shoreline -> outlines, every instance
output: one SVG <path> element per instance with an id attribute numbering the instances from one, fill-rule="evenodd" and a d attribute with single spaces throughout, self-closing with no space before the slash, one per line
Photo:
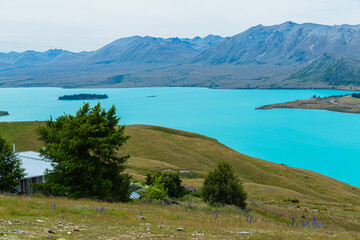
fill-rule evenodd
<path id="1" fill-rule="evenodd" d="M 88 87 L 90 86 L 77 87 L 73 87 L 51 86 L 31 86 L 33 87 L 18 86 L 0 87 L 0 89 L 9 89 L 26 88 L 30 89 L 31 88 L 57 88 L 70 90 L 71 89 L 127 89 L 148 88 L 197 88 L 206 89 L 233 90 L 328 90 L 335 91 L 356 92 L 360 92 L 360 86 L 357 88 L 351 88 L 353 89 L 345 88 L 335 88 L 331 87 L 327 88 L 273 88 L 269 87 L 269 88 L 265 87 L 249 88 L 246 87 L 242 88 L 237 88 L 215 87 L 217 88 L 212 87 L 208 87 L 204 86 L 205 87 L 197 86 L 192 87 L 190 86 L 143 86 L 131 87 L 121 86 L 123 87 L 115 86 L 112 87 L 107 85 L 105 86 L 96 86 Z"/>
<path id="2" fill-rule="evenodd" d="M 302 99 L 293 101 L 289 101 L 284 103 L 278 103 L 266 105 L 260 107 L 254 108 L 258 110 L 281 109 L 304 109 L 323 110 L 344 113 L 360 114 L 360 98 L 356 98 L 349 96 L 343 96 L 339 97 L 333 96 L 335 97 L 321 97 L 306 99 Z"/>

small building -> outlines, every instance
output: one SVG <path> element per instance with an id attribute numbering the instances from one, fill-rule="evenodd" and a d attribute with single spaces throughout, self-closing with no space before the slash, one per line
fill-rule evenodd
<path id="1" fill-rule="evenodd" d="M 44 174 L 46 169 L 52 169 L 51 162 L 41 157 L 39 152 L 30 151 L 27 151 L 23 152 L 19 152 L 18 155 L 22 163 L 22 168 L 26 169 L 25 170 L 25 176 L 22 180 L 21 178 L 18 191 L 18 193 L 23 194 L 29 194 L 35 191 L 31 185 L 31 184 L 44 182 Z"/>
<path id="2" fill-rule="evenodd" d="M 135 191 L 134 191 L 131 193 L 130 194 L 129 198 L 133 200 L 138 199 L 142 198 L 141 197 L 141 195 Z"/>

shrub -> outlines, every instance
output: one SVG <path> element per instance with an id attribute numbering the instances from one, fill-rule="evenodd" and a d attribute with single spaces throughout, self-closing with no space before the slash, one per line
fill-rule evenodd
<path id="1" fill-rule="evenodd" d="M 229 163 L 221 162 L 214 171 L 210 172 L 205 179 L 202 190 L 204 200 L 212 204 L 216 203 L 227 204 L 232 204 L 244 209 L 247 206 L 245 201 L 247 195 L 240 180 L 236 177 L 232 168 Z"/>
<path id="2" fill-rule="evenodd" d="M 174 198 L 179 198 L 185 195 L 186 192 L 184 187 L 180 185 L 182 182 L 178 173 L 174 172 L 156 172 L 152 174 L 147 174 L 146 183 L 148 185 L 154 186 L 158 188 L 162 188 L 162 186 L 167 193 L 169 197 Z"/>
<path id="3" fill-rule="evenodd" d="M 147 187 L 140 189 L 137 190 L 137 194 L 138 193 L 143 197 L 146 195 L 149 188 Z"/>
<path id="4" fill-rule="evenodd" d="M 282 201 L 286 202 L 298 203 L 301 202 L 297 199 L 296 199 L 289 198 Z"/>
<path id="5" fill-rule="evenodd" d="M 144 196 L 145 199 L 160 200 L 166 198 L 167 194 L 168 193 L 164 190 L 165 189 L 160 187 L 162 186 L 150 186 L 147 190 L 146 194 Z"/>
<path id="6" fill-rule="evenodd" d="M 131 182 L 129 186 L 129 193 L 131 193 L 135 191 L 137 191 L 144 188 L 146 187 L 144 186 L 139 183 L 135 183 Z"/>

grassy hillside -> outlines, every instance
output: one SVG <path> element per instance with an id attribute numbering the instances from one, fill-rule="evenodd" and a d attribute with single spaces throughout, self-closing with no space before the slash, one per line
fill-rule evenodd
<path id="1" fill-rule="evenodd" d="M 198 134 L 160 127 L 140 125 L 132 125 L 126 127 L 126 133 L 132 136 L 119 154 L 130 154 L 131 158 L 128 162 L 128 172 L 132 174 L 134 178 L 142 180 L 147 172 L 169 168 L 175 170 L 189 170 L 190 174 L 184 178 L 184 184 L 200 186 L 206 173 L 214 168 L 219 161 L 227 161 L 233 165 L 238 175 L 244 180 L 246 189 L 249 194 L 249 208 L 261 216 L 286 222 L 293 217 L 300 219 L 311 219 L 314 214 L 324 220 L 331 226 L 337 229 L 360 231 L 360 189 L 314 172 L 289 167 L 246 156 L 231 149 L 211 138 Z M 36 139 L 34 130 L 40 122 L 15 122 L 13 123 L 0 123 L 0 132 L 2 136 L 8 139 L 10 143 L 16 143 L 17 151 L 38 150 L 43 144 Z"/>

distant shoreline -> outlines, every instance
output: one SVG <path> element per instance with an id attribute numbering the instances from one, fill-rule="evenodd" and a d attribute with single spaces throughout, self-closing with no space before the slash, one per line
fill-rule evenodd
<path id="1" fill-rule="evenodd" d="M 315 97 L 308 99 L 304 99 L 286 102 L 284 103 L 279 103 L 266 105 L 256 108 L 260 110 L 275 109 L 285 108 L 288 109 L 315 109 L 332 111 L 336 112 L 349 113 L 360 114 L 360 98 L 356 98 L 349 95 L 341 96 L 319 97 Z"/>

